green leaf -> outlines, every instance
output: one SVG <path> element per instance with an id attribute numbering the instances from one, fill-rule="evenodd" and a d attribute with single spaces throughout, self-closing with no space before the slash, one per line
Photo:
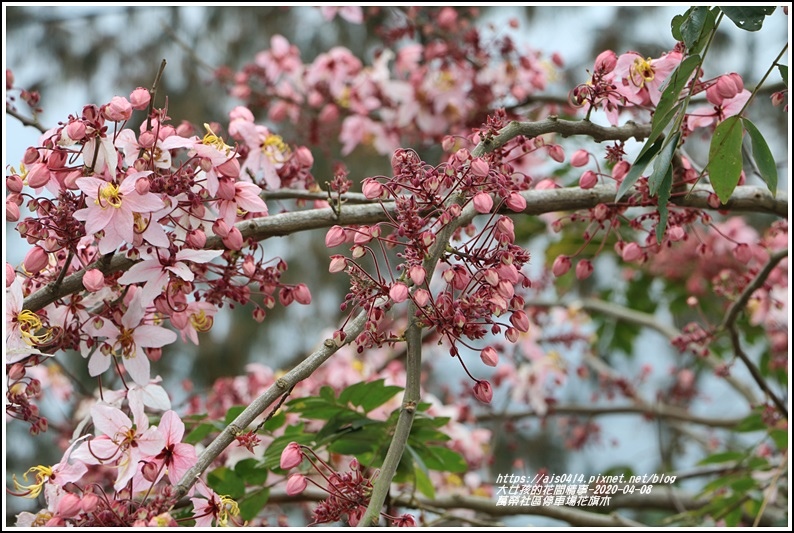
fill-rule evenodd
<path id="1" fill-rule="evenodd" d="M 249 494 L 239 503 L 240 516 L 243 520 L 250 521 L 254 519 L 265 506 L 268 502 L 270 491 L 266 488 Z"/>
<path id="2" fill-rule="evenodd" d="M 680 133 L 679 132 L 668 138 L 663 149 L 661 150 L 654 163 L 653 171 L 648 179 L 649 191 L 651 195 L 656 195 L 663 181 L 668 173 L 671 169 L 671 164 L 674 153 L 677 148 L 680 137 Z"/>
<path id="3" fill-rule="evenodd" d="M 726 526 L 730 527 L 734 527 L 738 526 L 742 519 L 742 510 L 740 506 L 735 502 L 731 502 L 731 505 L 735 505 L 735 508 L 730 511 L 724 518 Z"/>
<path id="4" fill-rule="evenodd" d="M 698 6 L 690 9 L 686 18 L 680 25 L 681 41 L 682 39 L 688 49 L 692 49 L 704 30 L 707 24 L 708 18 L 711 13 L 707 6 Z"/>
<path id="5" fill-rule="evenodd" d="M 679 99 L 681 93 L 692 76 L 693 73 L 701 62 L 701 57 L 696 54 L 687 57 L 681 63 L 665 81 L 658 105 L 657 104 L 652 123 L 652 132 L 649 141 L 654 138 L 654 133 L 658 136 L 672 119 L 674 114 L 669 113 L 678 107 Z"/>
<path id="6" fill-rule="evenodd" d="M 398 386 L 385 386 L 384 379 L 368 382 L 363 382 L 355 384 L 342 391 L 339 397 L 339 401 L 342 405 L 349 403 L 355 406 L 362 407 L 366 413 L 385 403 L 395 395 L 404 389 Z"/>
<path id="7" fill-rule="evenodd" d="M 671 21 L 671 31 L 672 35 L 676 41 L 682 41 L 681 28 L 682 23 L 687 19 L 693 8 L 691 8 L 683 14 L 675 15 Z"/>
<path id="8" fill-rule="evenodd" d="M 764 430 L 766 428 L 766 424 L 763 421 L 760 412 L 757 411 L 752 413 L 746 417 L 736 426 L 735 431 L 740 432 L 748 432 Z"/>
<path id="9" fill-rule="evenodd" d="M 708 169 L 712 185 L 717 195 L 723 204 L 727 202 L 738 183 L 742 169 L 742 156 L 741 151 L 742 145 L 743 129 L 741 125 L 741 117 L 733 116 L 728 118 L 718 125 L 710 144 Z"/>
<path id="10" fill-rule="evenodd" d="M 742 121 L 744 126 L 747 131 L 751 141 L 753 158 L 758 168 L 762 178 L 766 183 L 773 196 L 776 195 L 778 179 L 776 163 L 769 147 L 760 131 L 757 128 L 749 119 L 743 117 Z"/>
<path id="11" fill-rule="evenodd" d="M 788 432 L 785 430 L 780 430 L 776 429 L 770 431 L 770 436 L 779 450 L 788 450 Z"/>
<path id="12" fill-rule="evenodd" d="M 737 6 L 719 6 L 720 10 L 735 23 L 735 25 L 741 29 L 748 31 L 757 31 L 761 29 L 765 17 L 773 13 L 775 9 L 775 6 L 765 7 Z"/>
<path id="13" fill-rule="evenodd" d="M 788 88 L 788 66 L 784 65 L 778 65 L 778 69 L 780 73 L 783 82 L 786 87 Z"/>
<path id="14" fill-rule="evenodd" d="M 433 446 L 426 447 L 427 453 L 423 454 L 422 456 L 428 469 L 439 471 L 458 473 L 466 472 L 470 469 L 464 458 L 458 453 L 445 447 Z"/>
<path id="15" fill-rule="evenodd" d="M 356 455 L 377 450 L 380 446 L 381 442 L 386 434 L 383 428 L 368 427 L 360 430 L 345 434 L 332 441 L 328 448 L 330 452 L 346 455 Z"/>
<path id="16" fill-rule="evenodd" d="M 215 429 L 214 425 L 210 423 L 202 423 L 192 430 L 184 439 L 185 443 L 194 445 L 200 442 Z"/>
<path id="17" fill-rule="evenodd" d="M 631 188 L 641 176 L 646 167 L 659 151 L 661 149 L 663 142 L 661 139 L 650 145 L 650 137 L 642 151 L 621 183 L 617 191 L 616 200 L 622 198 Z"/>
<path id="18" fill-rule="evenodd" d="M 220 495 L 226 495 L 236 500 L 242 497 L 245 493 L 245 483 L 235 472 L 226 467 L 221 467 L 209 472 L 207 477 L 207 481 L 209 485 L 214 491 Z"/>
<path id="19" fill-rule="evenodd" d="M 238 462 L 235 466 L 234 469 L 235 474 L 242 479 L 247 486 L 260 486 L 265 484 L 268 474 L 268 470 L 261 466 L 259 459 L 249 458 Z"/>
<path id="20" fill-rule="evenodd" d="M 286 422 L 286 413 L 282 410 L 278 410 L 280 411 L 264 424 L 262 429 L 266 432 L 271 432 L 283 426 Z"/>
<path id="21" fill-rule="evenodd" d="M 734 462 L 742 460 L 746 455 L 745 453 L 737 451 L 728 451 L 724 452 L 721 452 L 710 455 L 698 462 L 699 465 L 715 464 L 727 462 Z"/>
<path id="22" fill-rule="evenodd" d="M 660 219 L 656 227 L 656 232 L 657 242 L 661 244 L 666 229 L 669 213 L 667 205 L 671 195 L 673 176 L 673 171 L 672 166 L 669 166 L 667 172 L 658 189 L 658 210 Z"/>
<path id="23" fill-rule="evenodd" d="M 422 459 L 413 447 L 407 444 L 406 449 L 413 459 L 414 465 L 413 471 L 415 479 L 415 486 L 418 491 L 429 499 L 435 499 L 435 492 L 433 484 L 429 478 L 428 470 Z"/>
<path id="24" fill-rule="evenodd" d="M 230 407 L 226 413 L 224 420 L 224 425 L 228 426 L 244 411 L 247 406 L 239 405 Z"/>

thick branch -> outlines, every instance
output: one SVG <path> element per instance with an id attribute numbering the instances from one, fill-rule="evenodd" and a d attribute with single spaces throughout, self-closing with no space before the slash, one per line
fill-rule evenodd
<path id="1" fill-rule="evenodd" d="M 506 126 L 495 136 L 482 142 L 472 153 L 476 158 L 503 146 L 512 139 L 521 136 L 531 138 L 550 133 L 557 133 L 564 137 L 579 135 L 587 136 L 598 142 L 613 140 L 625 141 L 634 137 L 637 141 L 643 141 L 651 132 L 651 124 L 637 124 L 631 121 L 622 126 L 603 127 L 586 120 L 569 121 L 552 116 L 545 120 L 534 122 L 512 122 Z"/>
<path id="2" fill-rule="evenodd" d="M 533 411 L 525 411 L 509 413 L 484 413 L 477 416 L 475 421 L 480 422 L 490 420 L 514 420 L 531 417 L 564 416 L 584 416 L 588 417 L 606 415 L 633 414 L 639 414 L 662 418 L 677 420 L 711 427 L 726 428 L 733 428 L 741 422 L 743 417 L 728 419 L 719 419 L 697 416 L 683 409 L 663 404 L 653 405 L 646 404 L 638 405 L 625 405 L 587 406 L 572 404 L 564 405 L 550 405 L 548 413 L 541 415 Z"/>
<path id="3" fill-rule="evenodd" d="M 260 241 L 270 237 L 279 236 L 336 225 L 369 224 L 386 221 L 394 212 L 393 202 L 382 205 L 344 205 L 338 218 L 331 208 L 284 213 L 240 222 L 236 224 L 244 237 Z M 522 193 L 527 202 L 526 214 L 535 215 L 544 213 L 592 208 L 601 203 L 613 205 L 616 189 L 610 186 L 600 186 L 592 189 L 567 188 L 551 190 L 529 190 Z M 769 213 L 787 217 L 788 199 L 781 195 L 775 198 L 765 189 L 755 187 L 741 186 L 736 188 L 729 202 L 719 209 L 740 211 Z M 82 280 L 86 268 L 66 277 L 61 285 L 56 288 L 51 284 L 26 298 L 23 307 L 35 312 L 63 297 L 83 289 Z M 135 262 L 123 256 L 117 255 L 107 264 L 100 260 L 90 265 L 86 269 L 97 268 L 106 274 L 129 269 Z M 706 202 L 706 195 L 699 192 L 694 192 L 688 196 L 677 201 L 679 206 L 711 209 Z M 220 249 L 224 247 L 219 237 L 212 237 L 207 240 L 206 249 Z"/>
<path id="4" fill-rule="evenodd" d="M 177 498 L 184 496 L 197 480 L 200 475 L 234 440 L 239 433 L 246 431 L 255 418 L 261 414 L 272 404 L 291 389 L 294 385 L 308 377 L 341 347 L 336 344 L 333 339 L 326 339 L 320 347 L 303 361 L 279 379 L 253 402 L 228 426 L 221 433 L 204 451 L 199 457 L 196 464 L 185 474 L 176 487 Z M 363 330 L 367 319 L 366 311 L 361 311 L 356 317 L 352 319 L 344 329 L 346 343 L 352 342 Z"/>

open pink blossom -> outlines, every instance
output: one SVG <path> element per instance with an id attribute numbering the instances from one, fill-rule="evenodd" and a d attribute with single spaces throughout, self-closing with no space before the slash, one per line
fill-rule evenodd
<path id="1" fill-rule="evenodd" d="M 658 104 L 661 94 L 661 87 L 666 79 L 680 63 L 684 56 L 679 52 L 671 52 L 656 59 L 644 58 L 636 52 L 629 52 L 618 57 L 614 72 L 617 91 L 626 97 L 628 101 L 637 105 L 643 105 L 650 103 L 654 105 Z"/>
<path id="2" fill-rule="evenodd" d="M 222 199 L 218 201 L 217 206 L 219 215 L 229 226 L 233 226 L 237 219 L 239 211 L 263 214 L 267 216 L 268 212 L 267 206 L 259 195 L 262 191 L 260 187 L 254 183 L 238 181 L 234 183 L 234 196 L 230 199 Z"/>
<path id="3" fill-rule="evenodd" d="M 172 484 L 176 484 L 182 477 L 196 462 L 196 452 L 194 446 L 182 442 L 185 430 L 185 424 L 174 411 L 168 410 L 163 415 L 158 426 L 159 431 L 165 440 L 163 448 L 149 461 L 155 465 L 160 473 L 158 478 L 165 474 Z"/>
<path id="4" fill-rule="evenodd" d="M 164 207 L 163 201 L 153 193 L 139 194 L 135 187 L 136 181 L 152 173 L 145 171 L 131 174 L 124 179 L 120 185 L 93 177 L 77 178 L 76 183 L 87 197 L 87 207 L 74 212 L 74 218 L 86 222 L 86 233 L 90 235 L 104 230 L 104 235 L 99 242 L 99 251 L 103 254 L 110 253 L 124 243 L 132 243 L 134 239 L 135 213 L 151 213 Z"/>

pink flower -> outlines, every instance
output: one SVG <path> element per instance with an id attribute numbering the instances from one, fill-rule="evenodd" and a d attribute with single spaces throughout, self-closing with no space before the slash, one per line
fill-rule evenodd
<path id="1" fill-rule="evenodd" d="M 194 446 L 181 442 L 184 435 L 185 425 L 176 413 L 172 410 L 168 410 L 162 416 L 158 428 L 165 440 L 163 447 L 151 460 L 160 473 L 157 479 L 165 473 L 172 484 L 176 484 L 183 476 L 196 462 L 196 452 Z"/>
<path id="2" fill-rule="evenodd" d="M 214 322 L 214 316 L 218 310 L 216 306 L 211 303 L 203 301 L 198 301 L 189 303 L 184 311 L 176 312 L 170 314 L 171 324 L 180 331 L 181 336 L 183 343 L 189 339 L 195 345 L 199 345 L 198 332 L 206 333 L 211 329 Z"/>
<path id="3" fill-rule="evenodd" d="M 589 160 L 589 152 L 583 149 L 579 149 L 571 156 L 571 160 L 570 162 L 572 167 L 581 167 L 587 164 Z"/>
<path id="4" fill-rule="evenodd" d="M 489 194 L 484 192 L 479 192 L 473 197 L 473 201 L 474 207 L 477 212 L 482 214 L 489 213 L 493 207 L 493 200 Z"/>
<path id="5" fill-rule="evenodd" d="M 377 180 L 370 178 L 366 178 L 362 183 L 362 191 L 366 198 L 371 199 L 378 198 L 382 196 L 385 190 L 381 184 Z"/>
<path id="6" fill-rule="evenodd" d="M 622 250 L 621 255 L 624 261 L 629 262 L 637 261 L 643 257 L 643 251 L 637 243 L 632 242 L 626 245 Z"/>
<path id="7" fill-rule="evenodd" d="M 565 158 L 565 154 L 563 148 L 559 145 L 553 145 L 547 145 L 547 150 L 550 157 L 555 161 L 559 163 L 564 162 Z"/>
<path id="8" fill-rule="evenodd" d="M 346 267 L 346 260 L 345 256 L 341 255 L 331 255 L 331 261 L 329 267 L 329 273 L 337 273 L 343 271 Z"/>
<path id="9" fill-rule="evenodd" d="M 150 92 L 146 88 L 138 87 L 131 93 L 130 98 L 130 102 L 133 109 L 138 110 L 142 110 L 146 109 L 149 104 L 151 100 L 151 96 Z"/>
<path id="10" fill-rule="evenodd" d="M 302 462 L 303 454 L 299 444 L 295 442 L 290 442 L 284 449 L 281 455 L 280 462 L 280 468 L 284 470 L 288 470 L 297 466 Z"/>
<path id="11" fill-rule="evenodd" d="M 517 329 L 522 332 L 527 332 L 529 329 L 529 325 L 530 325 L 528 317 L 524 311 L 519 310 L 512 313 L 510 319 L 511 324 Z"/>
<path id="12" fill-rule="evenodd" d="M 330 248 L 335 247 L 345 242 L 346 239 L 345 234 L 345 230 L 340 226 L 332 226 L 328 231 L 325 238 L 325 243 L 326 247 Z"/>
<path id="13" fill-rule="evenodd" d="M 523 196 L 516 192 L 512 192 L 506 199 L 506 204 L 509 209 L 515 212 L 523 212 L 526 207 L 526 201 Z"/>
<path id="14" fill-rule="evenodd" d="M 471 163 L 470 167 L 472 174 L 476 177 L 483 178 L 487 176 L 489 172 L 489 167 L 488 163 L 481 158 L 475 158 Z"/>
<path id="15" fill-rule="evenodd" d="M 109 405 L 98 403 L 91 408 L 91 414 L 95 430 L 101 435 L 82 445 L 75 451 L 74 457 L 88 464 L 113 464 L 118 470 L 114 488 L 120 490 L 133 478 L 140 467 L 139 461 L 155 456 L 164 447 L 165 439 L 156 427 L 149 428 L 148 417 L 141 411 L 133 412 L 134 422 L 122 411 Z"/>
<path id="16" fill-rule="evenodd" d="M 135 382 L 141 385 L 148 385 L 150 378 L 150 367 L 149 360 L 144 352 L 143 348 L 158 348 L 174 342 L 177 337 L 176 333 L 159 326 L 151 325 L 141 325 L 146 311 L 141 302 L 141 291 L 136 291 L 118 327 L 108 320 L 97 319 L 103 322 L 99 327 L 88 326 L 89 334 L 95 337 L 107 337 L 100 349 L 94 351 L 88 363 L 89 375 L 96 376 L 105 372 L 110 366 L 110 356 L 117 356 L 121 357 L 124 367 Z"/>
<path id="17" fill-rule="evenodd" d="M 44 249 L 37 245 L 31 248 L 27 253 L 24 259 L 23 264 L 26 271 L 32 274 L 37 274 L 49 264 L 49 255 Z"/>
<path id="18" fill-rule="evenodd" d="M 293 496 L 297 495 L 301 493 L 306 489 L 307 485 L 307 481 L 304 475 L 297 473 L 293 473 L 288 479 L 286 489 L 286 494 L 289 496 Z"/>
<path id="19" fill-rule="evenodd" d="M 222 199 L 217 202 L 219 216 L 230 226 L 234 225 L 238 215 L 238 210 L 267 215 L 268 211 L 267 206 L 259 195 L 262 191 L 260 187 L 254 183 L 237 181 L 233 184 L 234 196 L 230 199 Z"/>
<path id="20" fill-rule="evenodd" d="M 575 272 L 578 280 L 583 280 L 588 278 L 592 273 L 594 269 L 590 260 L 580 260 L 577 265 Z"/>
<path id="21" fill-rule="evenodd" d="M 476 383 L 473 390 L 475 397 L 480 401 L 484 403 L 490 403 L 493 397 L 493 392 L 491 386 L 489 382 L 485 380 L 481 380 Z"/>
<path id="22" fill-rule="evenodd" d="M 581 189 L 589 189 L 594 187 L 597 183 L 598 178 L 596 174 L 590 170 L 586 170 L 582 175 L 579 181 L 579 185 Z"/>
<path id="23" fill-rule="evenodd" d="M 194 273 L 184 261 L 199 263 L 206 263 L 221 255 L 223 250 L 202 250 L 182 249 L 172 256 L 169 250 L 155 249 L 151 254 L 142 254 L 144 260 L 135 264 L 119 278 L 118 282 L 123 285 L 128 285 L 133 283 L 146 282 L 141 292 L 141 305 L 145 307 L 150 305 L 168 283 L 172 275 L 186 281 L 193 281 Z"/>
<path id="24" fill-rule="evenodd" d="M 680 63 L 683 57 L 680 52 L 671 52 L 657 59 L 645 58 L 635 52 L 630 52 L 619 56 L 614 70 L 617 90 L 626 97 L 628 101 L 637 105 L 643 105 L 649 102 L 654 105 L 658 104 L 661 94 L 660 88 L 666 79 Z"/>
<path id="25" fill-rule="evenodd" d="M 337 15 L 346 20 L 352 23 L 359 24 L 363 22 L 363 12 L 361 6 L 342 6 L 340 7 L 325 6 L 320 7 L 323 17 L 328 21 L 332 20 Z"/>
<path id="26" fill-rule="evenodd" d="M 135 184 L 137 180 L 149 175 L 150 171 L 129 174 L 120 185 L 93 177 L 80 178 L 76 180 L 78 186 L 88 198 L 87 207 L 74 212 L 74 218 L 86 222 L 86 234 L 94 234 L 102 230 L 106 234 L 99 240 L 99 251 L 103 254 L 110 253 L 124 243 L 132 243 L 134 239 L 135 213 L 151 213 L 164 207 L 162 200 L 156 195 L 150 192 L 142 195 L 136 191 Z"/>
<path id="27" fill-rule="evenodd" d="M 103 115 L 109 120 L 117 122 L 125 121 L 130 119 L 132 115 L 132 106 L 126 98 L 119 96 L 114 96 L 109 103 L 103 106 Z"/>

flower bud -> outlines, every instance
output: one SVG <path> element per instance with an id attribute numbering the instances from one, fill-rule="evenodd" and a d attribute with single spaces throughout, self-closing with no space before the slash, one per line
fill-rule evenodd
<path id="1" fill-rule="evenodd" d="M 572 167 L 581 167 L 587 164 L 589 159 L 589 152 L 583 149 L 579 149 L 572 155 L 570 163 Z"/>
<path id="2" fill-rule="evenodd" d="M 303 453 L 298 442 L 290 442 L 284 449 L 281 455 L 280 462 L 280 468 L 284 470 L 289 470 L 299 465 L 303 458 Z"/>
<path id="3" fill-rule="evenodd" d="M 590 189 L 594 187 L 597 183 L 598 178 L 595 172 L 588 170 L 582 174 L 579 181 L 579 185 L 581 189 Z"/>
<path id="4" fill-rule="evenodd" d="M 612 171 L 612 175 L 615 180 L 621 182 L 626 175 L 629 171 L 631 166 L 627 161 L 621 161 L 615 165 Z"/>
<path id="5" fill-rule="evenodd" d="M 424 268 L 420 265 L 413 265 L 409 270 L 409 276 L 414 284 L 415 285 L 421 285 L 425 280 L 426 276 L 426 272 Z"/>
<path id="6" fill-rule="evenodd" d="M 430 299 L 430 294 L 427 290 L 423 289 L 418 289 L 414 291 L 413 296 L 414 301 L 418 307 L 424 307 L 429 303 Z"/>
<path id="7" fill-rule="evenodd" d="M 103 106 L 103 113 L 106 119 L 116 122 L 119 122 L 129 120 L 132 114 L 132 106 L 126 98 L 119 96 L 114 96 L 109 103 Z"/>
<path id="8" fill-rule="evenodd" d="M 371 178 L 368 178 L 363 181 L 362 186 L 362 191 L 365 197 L 369 199 L 374 199 L 379 198 L 383 194 L 384 190 L 383 186 L 376 180 Z"/>
<path id="9" fill-rule="evenodd" d="M 232 250 L 238 250 L 242 249 L 243 244 L 244 240 L 240 231 L 237 227 L 231 227 L 229 230 L 228 235 L 222 239 L 223 244 L 227 247 Z"/>
<path id="10" fill-rule="evenodd" d="M 511 324 L 517 329 L 522 332 L 527 332 L 529 328 L 529 319 L 525 312 L 520 310 L 512 312 L 510 319 Z"/>
<path id="11" fill-rule="evenodd" d="M 20 193 L 25 185 L 18 174 L 11 174 L 6 177 L 6 182 L 7 188 L 10 193 Z"/>
<path id="12" fill-rule="evenodd" d="M 493 392 L 491 386 L 489 382 L 485 380 L 481 380 L 476 383 L 473 390 L 475 397 L 480 401 L 484 403 L 490 403 L 493 397 Z"/>
<path id="13" fill-rule="evenodd" d="M 498 363 L 498 355 L 495 349 L 489 346 L 482 350 L 480 355 L 482 362 L 488 366 L 495 367 Z"/>
<path id="14" fill-rule="evenodd" d="M 86 271 L 83 277 L 82 282 L 85 288 L 90 292 L 96 292 L 100 290 L 104 287 L 104 280 L 105 282 L 104 274 L 98 269 L 91 269 Z"/>
<path id="15" fill-rule="evenodd" d="M 197 249 L 202 249 L 205 245 L 207 240 L 206 235 L 204 231 L 200 229 L 196 229 L 187 234 L 186 239 L 186 243 L 190 248 Z"/>
<path id="16" fill-rule="evenodd" d="M 79 120 L 73 120 L 66 126 L 65 131 L 67 136 L 74 141 L 81 141 L 84 139 L 86 132 L 86 126 L 84 122 Z"/>
<path id="17" fill-rule="evenodd" d="M 563 148 L 559 145 L 547 145 L 547 150 L 550 157 L 557 162 L 560 163 L 564 162 L 565 158 L 565 154 Z"/>
<path id="18" fill-rule="evenodd" d="M 748 244 L 744 243 L 740 243 L 734 248 L 733 253 L 734 257 L 740 262 L 746 264 L 751 260 L 753 255 L 751 250 Z"/>
<path id="19" fill-rule="evenodd" d="M 636 243 L 633 242 L 626 245 L 622 250 L 621 255 L 624 261 L 629 262 L 633 262 L 638 260 L 642 258 L 644 254 L 640 246 Z"/>
<path id="20" fill-rule="evenodd" d="M 484 192 L 479 192 L 473 197 L 473 201 L 474 207 L 477 212 L 482 214 L 489 213 L 493 207 L 493 200 L 490 195 Z"/>
<path id="21" fill-rule="evenodd" d="M 159 469 L 157 465 L 158 464 L 148 461 L 143 464 L 142 470 L 142 474 L 145 480 L 154 483 L 157 479 Z"/>
<path id="22" fill-rule="evenodd" d="M 6 213 L 5 217 L 6 221 L 11 222 L 17 222 L 20 217 L 20 213 L 19 206 L 15 202 L 6 200 Z"/>
<path id="23" fill-rule="evenodd" d="M 305 490 L 307 486 L 307 482 L 306 477 L 299 473 L 293 473 L 288 479 L 286 488 L 286 492 L 288 496 L 293 496 L 297 495 L 301 493 Z"/>
<path id="24" fill-rule="evenodd" d="M 37 245 L 29 250 L 24 259 L 23 264 L 26 271 L 32 274 L 36 274 L 45 268 L 49 263 L 49 256 L 43 248 Z"/>
<path id="25" fill-rule="evenodd" d="M 576 267 L 575 274 L 578 280 L 583 280 L 588 278 L 592 273 L 594 269 L 590 260 L 580 260 Z"/>
<path id="26" fill-rule="evenodd" d="M 391 287 L 389 291 L 389 297 L 396 303 L 400 303 L 405 301 L 408 297 L 408 287 L 404 283 L 400 282 L 395 282 Z"/>
<path id="27" fill-rule="evenodd" d="M 146 89 L 141 87 L 137 87 L 130 95 L 130 102 L 133 109 L 138 110 L 145 110 L 149 104 L 151 100 L 151 96 L 150 92 Z"/>
<path id="28" fill-rule="evenodd" d="M 668 237 L 672 242 L 676 242 L 682 240 L 686 236 L 684 230 L 681 226 L 677 225 L 672 225 L 667 230 Z"/>
<path id="29" fill-rule="evenodd" d="M 28 186 L 35 189 L 45 186 L 49 182 L 51 175 L 50 171 L 45 163 L 35 163 L 30 168 L 27 177 Z"/>
<path id="30" fill-rule="evenodd" d="M 226 223 L 224 219 L 217 219 L 213 224 L 212 229 L 214 233 L 222 238 L 228 237 L 230 231 L 230 227 Z"/>
<path id="31" fill-rule="evenodd" d="M 613 71 L 616 66 L 617 62 L 617 57 L 616 53 L 611 50 L 606 50 L 598 55 L 595 61 L 595 71 L 600 72 L 605 74 Z"/>
<path id="32" fill-rule="evenodd" d="M 294 298 L 299 304 L 306 305 L 310 304 L 312 300 L 310 291 L 306 285 L 301 283 L 296 286 L 294 292 Z"/>
<path id="33" fill-rule="evenodd" d="M 56 513 L 63 518 L 70 518 L 75 516 L 82 511 L 81 500 L 77 495 L 69 492 L 64 492 L 58 501 Z"/>
<path id="34" fill-rule="evenodd" d="M 472 174 L 476 177 L 483 178 L 487 176 L 489 172 L 489 167 L 488 163 L 481 158 L 476 158 L 471 162 L 470 169 Z"/>
<path id="35" fill-rule="evenodd" d="M 552 272 L 555 277 L 560 277 L 567 273 L 570 269 L 572 265 L 571 261 L 569 257 L 565 255 L 560 255 L 554 260 L 552 267 Z"/>
<path id="36" fill-rule="evenodd" d="M 345 242 L 346 239 L 345 234 L 345 229 L 337 225 L 330 228 L 326 234 L 325 243 L 326 247 L 330 248 L 335 247 Z"/>
<path id="37" fill-rule="evenodd" d="M 336 273 L 344 271 L 346 267 L 346 258 L 341 255 L 331 255 L 331 261 L 329 267 L 329 273 Z"/>

